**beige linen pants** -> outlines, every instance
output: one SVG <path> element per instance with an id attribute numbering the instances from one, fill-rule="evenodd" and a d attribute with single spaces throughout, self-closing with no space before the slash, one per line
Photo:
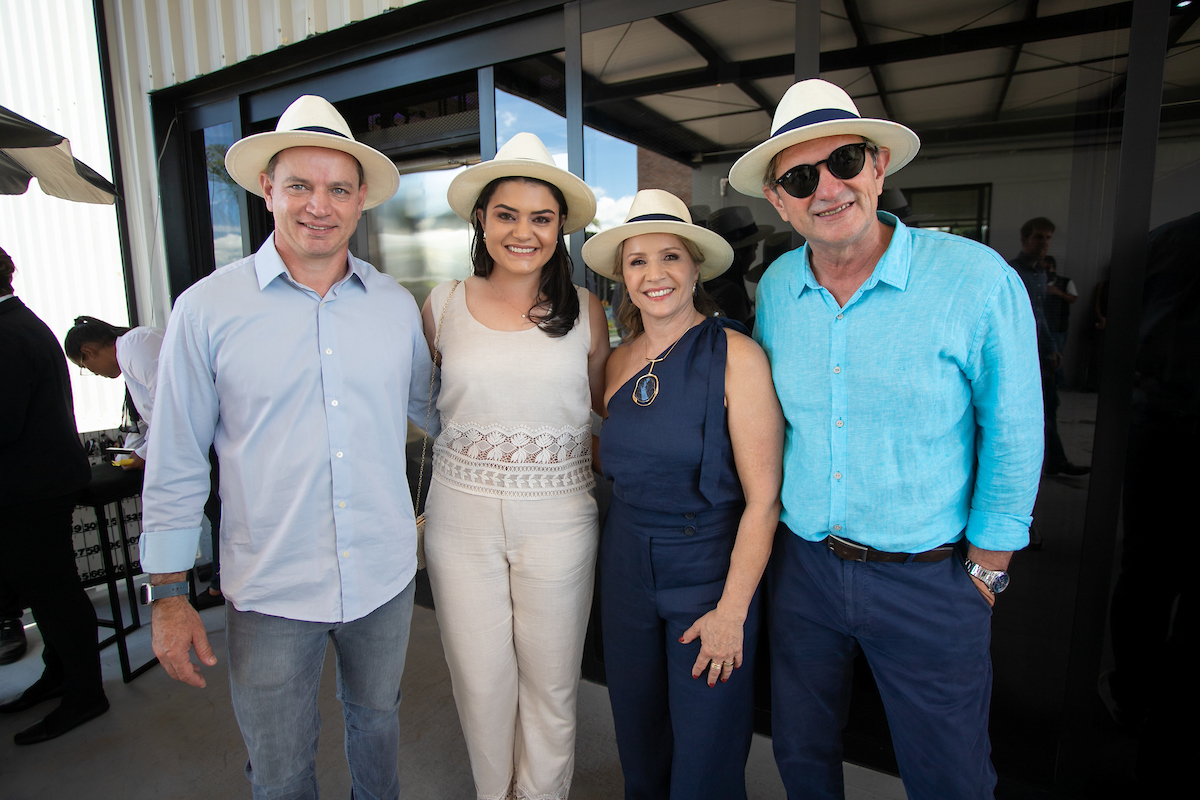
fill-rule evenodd
<path id="1" fill-rule="evenodd" d="M 546 499 L 501 499 L 464 493 L 433 480 L 427 502 L 426 557 L 441 635 L 479 800 L 564 800 L 568 796 L 573 770 L 576 729 L 576 703 L 583 643 L 590 609 L 599 532 L 597 506 L 591 492 Z"/>

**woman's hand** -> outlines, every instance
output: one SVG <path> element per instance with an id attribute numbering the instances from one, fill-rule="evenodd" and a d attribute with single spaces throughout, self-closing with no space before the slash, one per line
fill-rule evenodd
<path id="1" fill-rule="evenodd" d="M 697 678 L 706 673 L 709 686 L 715 686 L 718 678 L 723 682 L 728 681 L 734 669 L 741 666 L 743 661 L 743 630 L 745 615 L 738 615 L 725 611 L 719 604 L 716 609 L 709 612 L 696 621 L 679 640 L 681 644 L 688 644 L 699 637 L 702 644 L 700 652 L 692 669 L 692 678 Z"/>

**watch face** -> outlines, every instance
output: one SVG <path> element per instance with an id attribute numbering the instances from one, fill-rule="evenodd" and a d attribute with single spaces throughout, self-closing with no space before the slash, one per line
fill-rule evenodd
<path id="1" fill-rule="evenodd" d="M 1009 581 L 1009 575 L 1005 572 L 997 572 L 992 585 L 992 591 L 997 594 L 1003 592 L 1008 587 Z"/>

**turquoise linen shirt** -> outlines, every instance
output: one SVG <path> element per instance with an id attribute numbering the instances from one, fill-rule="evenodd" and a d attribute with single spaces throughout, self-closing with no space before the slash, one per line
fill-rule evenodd
<path id="1" fill-rule="evenodd" d="M 994 250 L 971 240 L 939 232 L 907 227 L 892 215 L 878 211 L 879 220 L 895 229 L 889 246 L 873 272 L 842 309 L 809 268 L 809 246 L 789 252 L 773 263 L 758 286 L 755 336 L 770 358 L 773 380 L 786 418 L 782 522 L 803 539 L 819 542 L 832 533 L 889 552 L 920 552 L 963 537 L 982 549 L 1008 551 L 1026 546 L 1043 454 L 1043 413 L 1035 324 L 1027 291 L 1017 275 Z"/>
<path id="2" fill-rule="evenodd" d="M 293 280 L 275 248 L 272 235 L 255 255 L 218 270 L 185 291 L 175 304 L 161 349 L 156 400 L 143 495 L 142 567 L 148 572 L 167 573 L 190 569 L 195 558 L 203 506 L 210 490 L 208 450 L 214 444 L 220 463 L 222 590 L 237 609 L 312 622 L 346 622 L 361 618 L 396 596 L 415 577 L 416 547 L 413 506 L 406 473 L 407 421 L 425 426 L 432 366 L 415 300 L 407 290 L 369 264 L 351 256 L 349 273 L 323 296 Z"/>

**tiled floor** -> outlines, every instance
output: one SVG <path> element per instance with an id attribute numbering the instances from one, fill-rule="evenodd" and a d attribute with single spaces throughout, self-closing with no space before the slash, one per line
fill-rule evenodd
<path id="1" fill-rule="evenodd" d="M 51 800 L 83 797 L 140 799 L 249 797 L 249 788 L 243 774 L 245 753 L 230 705 L 225 659 L 224 611 L 215 607 L 202 615 L 220 663 L 206 672 L 208 687 L 200 691 L 170 680 L 159 666 L 129 684 L 122 684 L 114 645 L 102 652 L 106 689 L 112 708 L 109 713 L 56 740 L 32 747 L 16 747 L 10 737 L 54 707 L 51 702 L 21 714 L 0 716 L 0 797 L 4 800 Z M 455 710 L 434 612 L 417 607 L 403 683 L 401 763 L 402 798 L 469 800 L 474 796 L 465 747 Z M 616 800 L 623 790 L 606 688 L 584 681 L 579 694 L 579 730 L 572 800 Z M 319 781 L 326 797 L 349 796 L 348 773 L 343 752 L 341 711 L 334 696 L 332 661 L 327 659 L 320 706 L 324 724 L 317 761 Z M 767 738 L 756 736 L 746 773 L 750 800 L 782 800 L 785 796 Z M 847 797 L 851 800 L 902 800 L 905 796 L 899 779 L 847 764 Z M 41 674 L 40 639 L 35 626 L 27 628 L 31 649 L 20 662 L 0 668 L 0 701 L 16 695 Z M 130 654 L 135 666 L 150 656 L 149 631 L 145 627 L 130 636 Z M 91 590 L 99 613 L 107 617 L 108 601 L 103 590 Z"/>

